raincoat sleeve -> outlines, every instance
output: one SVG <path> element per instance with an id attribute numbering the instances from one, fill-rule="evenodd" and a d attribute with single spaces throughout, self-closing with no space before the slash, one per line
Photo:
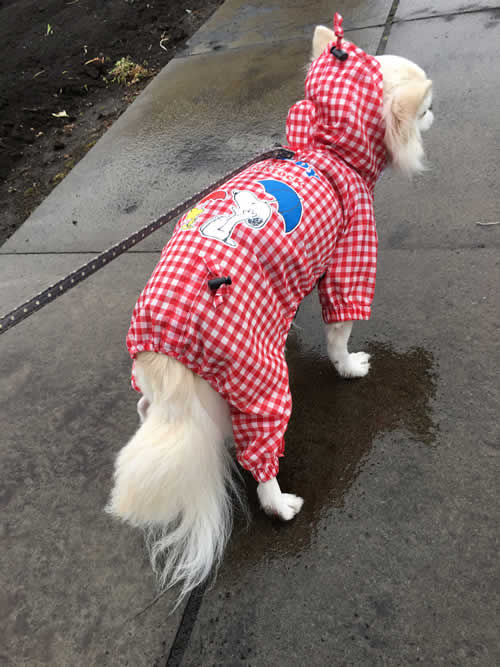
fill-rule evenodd
<path id="1" fill-rule="evenodd" d="M 352 213 L 348 217 L 343 232 L 340 234 L 329 265 L 318 286 L 323 319 L 325 323 L 354 320 L 369 320 L 374 295 L 376 275 L 377 245 L 378 243 L 374 217 L 372 196 L 369 191 L 358 193 Z"/>
<path id="2" fill-rule="evenodd" d="M 291 413 L 292 405 L 285 362 L 283 357 L 282 365 L 285 371 L 280 372 L 279 363 L 276 367 L 276 376 L 283 380 L 276 385 L 275 391 L 263 394 L 251 410 L 243 412 L 231 405 L 231 412 L 237 459 L 240 465 L 251 473 L 257 482 L 266 482 L 278 475 L 279 465 L 279 458 L 283 456 L 285 447 L 284 436 Z"/>

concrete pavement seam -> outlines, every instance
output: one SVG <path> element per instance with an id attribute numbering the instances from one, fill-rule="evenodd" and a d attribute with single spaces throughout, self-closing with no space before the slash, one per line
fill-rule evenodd
<path id="1" fill-rule="evenodd" d="M 485 7 L 473 9 L 468 9 L 466 8 L 462 10 L 448 12 L 437 14 L 432 14 L 423 16 L 419 16 L 411 18 L 394 18 L 393 23 L 395 24 L 428 20 L 438 18 L 445 18 L 449 17 L 481 13 L 496 11 L 500 10 L 500 5 L 490 7 Z"/>
<path id="2" fill-rule="evenodd" d="M 177 56 L 175 60 L 179 60 L 208 55 L 213 53 L 228 52 L 235 52 L 247 50 L 256 47 L 269 46 L 269 41 L 263 40 L 237 46 L 232 46 L 216 45 L 201 51 L 182 53 Z M 359 27 L 354 27 L 344 30 L 345 37 L 350 33 L 385 27 L 385 23 L 370 24 Z M 296 42 L 310 41 L 310 39 L 304 35 L 303 37 L 297 36 L 291 38 L 273 39 L 272 41 L 273 45 L 278 46 L 281 44 L 288 44 L 291 42 Z M 316 24 L 310 25 L 312 33 Z"/>
<path id="3" fill-rule="evenodd" d="M 180 667 L 184 654 L 188 646 L 189 642 L 197 617 L 207 585 L 207 583 L 204 583 L 194 589 L 191 593 L 185 608 L 166 662 L 164 667 Z"/>
<path id="4" fill-rule="evenodd" d="M 66 251 L 43 251 L 21 252 L 9 252 L 1 253 L 1 257 L 13 257 L 36 256 L 54 256 L 77 255 L 96 255 L 102 252 L 101 250 L 90 249 L 92 250 Z M 124 254 L 141 254 L 156 253 L 162 250 L 163 246 L 157 250 L 129 250 Z"/>
<path id="5" fill-rule="evenodd" d="M 385 51 L 387 43 L 394 20 L 395 15 L 399 6 L 399 0 L 394 0 L 390 8 L 385 24 L 385 26 L 376 51 L 376 55 L 382 55 Z"/>

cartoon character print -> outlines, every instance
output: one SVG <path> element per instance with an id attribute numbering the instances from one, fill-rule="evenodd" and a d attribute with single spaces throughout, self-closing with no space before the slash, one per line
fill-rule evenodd
<path id="1" fill-rule="evenodd" d="M 198 216 L 203 213 L 203 209 L 195 207 L 188 212 L 185 216 L 185 221 L 181 224 L 181 228 L 183 231 L 187 231 L 193 228 L 195 222 Z"/>
<path id="2" fill-rule="evenodd" d="M 199 229 L 202 236 L 220 241 L 229 246 L 234 248 L 238 245 L 231 237 L 234 230 L 237 225 L 242 223 L 253 229 L 260 229 L 268 222 L 272 214 L 272 209 L 269 203 L 259 199 L 253 192 L 247 191 L 233 191 L 232 195 L 234 203 L 231 214 L 222 214 L 211 218 L 201 225 Z"/>
<path id="3" fill-rule="evenodd" d="M 283 230 L 286 235 L 293 232 L 302 222 L 303 208 L 301 199 L 294 188 L 283 180 L 270 177 L 262 179 L 257 181 L 267 195 L 271 197 L 273 201 L 260 199 L 254 192 L 243 190 L 233 190 L 231 196 L 234 203 L 231 207 L 231 213 L 226 213 L 214 216 L 202 223 L 197 229 L 202 236 L 219 241 L 230 247 L 234 248 L 238 245 L 231 237 L 235 227 L 239 224 L 244 224 L 252 229 L 262 229 L 270 219 L 273 213 L 272 202 L 277 207 L 277 211 L 283 223 Z M 227 199 L 228 193 L 224 190 L 217 190 L 207 196 L 195 207 L 186 214 L 180 228 L 184 231 L 196 230 L 195 223 L 201 214 L 205 212 L 204 204 L 210 201 Z M 310 166 L 304 162 L 295 162 L 296 165 L 302 168 L 308 177 L 318 177 Z M 284 176 L 292 177 L 285 172 Z"/>
<path id="4" fill-rule="evenodd" d="M 184 218 L 184 222 L 180 226 L 181 230 L 186 231 L 192 230 L 197 219 L 205 210 L 203 207 L 205 203 L 211 200 L 222 200 L 226 198 L 226 191 L 222 190 L 218 190 L 211 193 L 200 201 L 197 206 L 188 211 Z"/>

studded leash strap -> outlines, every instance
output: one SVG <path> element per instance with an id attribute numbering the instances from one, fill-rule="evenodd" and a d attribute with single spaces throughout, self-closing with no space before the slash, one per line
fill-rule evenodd
<path id="1" fill-rule="evenodd" d="M 254 164 L 267 159 L 289 159 L 294 155 L 293 151 L 282 147 L 277 147 L 259 155 L 188 199 L 157 219 L 143 227 L 125 239 L 117 243 L 68 275 L 5 315 L 0 317 L 0 335 L 84 280 L 114 259 L 128 250 L 167 223 L 180 217 L 182 213 L 191 208 L 202 198 L 235 176 Z"/>

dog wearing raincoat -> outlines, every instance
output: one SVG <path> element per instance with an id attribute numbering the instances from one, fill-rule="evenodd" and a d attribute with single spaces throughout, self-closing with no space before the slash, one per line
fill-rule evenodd
<path id="1" fill-rule="evenodd" d="M 398 56 L 371 56 L 342 37 L 341 19 L 336 15 L 335 32 L 318 25 L 313 36 L 312 58 L 305 84 L 305 98 L 290 109 L 287 121 L 287 140 L 294 157 L 261 161 L 232 178 L 181 218 L 134 310 L 126 344 L 134 362 L 131 382 L 143 394 L 138 404 L 141 427 L 118 455 L 108 511 L 129 523 L 148 530 L 151 558 L 162 588 L 181 583 L 180 598 L 206 579 L 220 561 L 232 526 L 232 505 L 238 493 L 234 473 L 234 458 L 227 441 L 234 442 L 237 462 L 255 477 L 260 504 L 266 513 L 290 521 L 302 508 L 303 498 L 281 491 L 277 478 L 279 460 L 284 454 L 284 437 L 292 407 L 285 353 L 287 335 L 301 300 L 317 286 L 325 326 L 328 354 L 339 375 L 350 379 L 368 374 L 369 354 L 347 351 L 353 321 L 369 319 L 376 279 L 377 237 L 373 209 L 373 189 L 387 163 L 409 175 L 424 169 L 421 133 L 433 123 L 431 82 L 420 67 Z"/>

